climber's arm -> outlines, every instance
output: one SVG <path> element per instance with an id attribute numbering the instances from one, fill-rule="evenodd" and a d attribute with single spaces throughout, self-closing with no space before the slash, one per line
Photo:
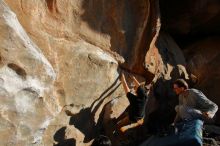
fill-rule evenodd
<path id="1" fill-rule="evenodd" d="M 122 73 L 121 77 L 121 81 L 126 94 L 129 92 L 130 92 L 130 90 L 125 79 L 125 77 L 123 73 Z"/>
<path id="2" fill-rule="evenodd" d="M 133 76 L 130 78 L 132 78 L 135 85 L 135 90 L 137 90 L 137 89 L 140 85 L 140 84 L 137 79 Z"/>

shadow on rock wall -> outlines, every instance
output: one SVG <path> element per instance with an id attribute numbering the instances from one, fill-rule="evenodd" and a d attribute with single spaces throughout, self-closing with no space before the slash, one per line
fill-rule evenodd
<path id="1" fill-rule="evenodd" d="M 84 141 L 82 142 L 86 143 L 90 141 L 96 137 L 104 131 L 102 122 L 103 122 L 104 107 L 98 116 L 98 119 L 96 123 L 95 120 L 95 115 L 103 103 L 105 99 L 111 95 L 120 85 L 120 82 L 118 85 L 118 77 L 113 84 L 106 90 L 104 91 L 98 99 L 93 102 L 89 108 L 81 109 L 79 113 L 75 114 L 70 113 L 66 113 L 70 116 L 71 116 L 69 123 L 71 125 L 73 125 L 85 135 Z M 63 143 L 67 140 L 62 139 L 62 138 L 65 134 L 65 126 L 57 131 L 55 135 L 62 137 L 60 138 L 59 139 L 59 143 Z M 55 138 L 55 137 L 53 138 L 57 141 Z"/>
<path id="2" fill-rule="evenodd" d="M 71 125 L 73 125 L 78 129 L 85 135 L 84 142 L 88 142 L 98 136 L 103 130 L 102 124 L 103 120 L 104 108 L 102 110 L 99 115 L 97 123 L 95 121 L 95 115 L 98 110 L 103 103 L 105 99 L 111 95 L 120 85 L 121 84 L 117 84 L 118 78 L 117 78 L 113 84 L 105 91 L 104 91 L 98 99 L 94 101 L 90 107 L 91 108 L 86 108 L 81 110 L 78 114 L 72 116 L 69 123 Z"/>
<path id="3" fill-rule="evenodd" d="M 76 140 L 72 138 L 70 139 L 65 139 L 65 133 L 66 127 L 64 127 L 60 128 L 56 133 L 55 132 L 54 139 L 58 144 L 54 144 L 54 146 L 75 146 L 76 144 Z"/>
<path id="4" fill-rule="evenodd" d="M 121 0 L 122 1 L 113 0 L 109 1 L 105 0 L 92 0 L 88 1 L 84 0 L 83 3 L 83 8 L 85 11 L 83 15 L 82 16 L 82 20 L 83 20 L 88 23 L 90 27 L 94 30 L 105 34 L 109 34 L 111 38 L 111 49 L 116 52 L 120 54 L 121 49 L 126 49 L 127 46 L 129 50 L 134 47 L 135 39 L 136 32 L 139 25 L 143 23 L 143 22 L 139 20 L 147 14 L 143 14 L 146 10 L 143 9 L 147 3 L 142 0 L 132 0 L 128 2 L 129 1 Z M 125 51 L 128 53 L 130 52 Z M 142 6 L 140 5 L 143 4 Z"/>
<path id="5" fill-rule="evenodd" d="M 88 1 L 84 0 L 82 7 L 84 11 L 83 15 L 81 16 L 82 20 L 86 22 L 90 27 L 92 29 L 103 34 L 110 36 L 110 45 L 111 53 L 115 53 L 115 55 L 119 54 L 124 58 L 125 62 L 122 66 L 139 74 L 143 74 L 144 66 L 143 66 L 147 49 L 146 44 L 149 44 L 144 42 L 145 46 L 140 48 L 141 41 L 145 42 L 150 40 L 143 40 L 143 33 L 146 28 L 145 23 L 148 21 L 149 15 L 150 2 L 145 0 L 133 0 L 127 1 L 123 0 L 117 1 L 119 0 L 109 0 L 111 1 L 103 0 L 92 0 Z"/>

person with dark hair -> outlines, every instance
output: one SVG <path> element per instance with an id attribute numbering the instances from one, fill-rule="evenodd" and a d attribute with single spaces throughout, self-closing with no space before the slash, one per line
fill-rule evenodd
<path id="1" fill-rule="evenodd" d="M 145 113 L 145 109 L 148 97 L 147 94 L 147 90 L 143 87 L 141 85 L 133 75 L 132 78 L 135 86 L 134 87 L 134 92 L 132 92 L 130 88 L 128 86 L 123 73 L 122 73 L 121 77 L 121 81 L 124 88 L 125 92 L 130 104 L 127 109 L 128 111 L 128 115 L 124 114 L 122 117 L 118 118 L 117 126 L 120 131 L 123 132 L 127 131 L 128 129 L 136 127 L 143 124 L 144 120 Z"/>
<path id="2" fill-rule="evenodd" d="M 181 79 L 177 79 L 173 84 L 173 89 L 176 94 L 179 95 L 179 105 L 176 106 L 175 109 L 177 113 L 176 117 L 174 121 L 174 124 L 181 119 L 188 119 L 186 120 L 193 119 L 198 119 L 207 120 L 213 118 L 218 109 L 218 107 L 215 103 L 210 100 L 200 91 L 196 89 L 190 89 L 189 90 L 188 85 L 185 80 Z"/>
<path id="3" fill-rule="evenodd" d="M 177 79 L 173 84 L 173 89 L 175 93 L 179 96 L 179 104 L 175 107 L 176 113 L 176 117 L 174 121 L 171 133 L 169 135 L 162 137 L 157 137 L 153 138 L 148 141 L 144 142 L 141 146 L 175 146 L 187 146 L 185 145 L 194 146 L 202 146 L 203 144 L 203 140 L 202 136 L 203 130 L 202 131 L 204 121 L 213 118 L 213 117 L 218 109 L 218 106 L 213 102 L 206 97 L 202 92 L 198 90 L 193 88 L 189 89 L 186 81 L 182 79 Z"/>
<path id="4" fill-rule="evenodd" d="M 91 146 L 112 146 L 110 139 L 106 136 L 102 135 L 99 135 L 93 142 Z"/>

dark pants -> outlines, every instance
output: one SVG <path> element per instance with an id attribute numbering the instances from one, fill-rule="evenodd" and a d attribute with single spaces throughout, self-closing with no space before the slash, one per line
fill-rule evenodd
<path id="1" fill-rule="evenodd" d="M 141 146 L 202 146 L 202 133 L 203 121 L 196 119 L 197 120 L 183 121 L 177 124 L 178 132 L 176 133 L 174 133 L 168 136 L 162 137 L 158 137 L 156 136 L 152 137 L 140 145 Z"/>

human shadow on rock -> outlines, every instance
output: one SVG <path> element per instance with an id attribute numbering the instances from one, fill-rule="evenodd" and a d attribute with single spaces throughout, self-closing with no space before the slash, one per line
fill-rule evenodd
<path id="1" fill-rule="evenodd" d="M 105 99 L 109 96 L 119 87 L 120 83 L 118 85 L 118 77 L 113 84 L 106 90 L 102 93 L 100 97 L 92 103 L 90 107 L 88 108 L 81 109 L 79 113 L 76 114 L 71 116 L 69 123 L 71 125 L 73 125 L 85 135 L 84 141 L 82 142 L 88 142 L 94 138 L 99 135 L 102 130 L 102 121 L 104 109 L 104 107 L 98 117 L 97 123 L 96 123 L 94 118 L 96 113 L 100 107 L 103 103 Z"/>
<path id="2" fill-rule="evenodd" d="M 57 143 L 58 144 L 53 144 L 53 146 L 76 146 L 76 140 L 72 138 L 68 139 L 65 139 L 65 133 L 66 127 L 64 127 L 60 128 L 56 133 L 55 132 L 54 139 Z"/>

